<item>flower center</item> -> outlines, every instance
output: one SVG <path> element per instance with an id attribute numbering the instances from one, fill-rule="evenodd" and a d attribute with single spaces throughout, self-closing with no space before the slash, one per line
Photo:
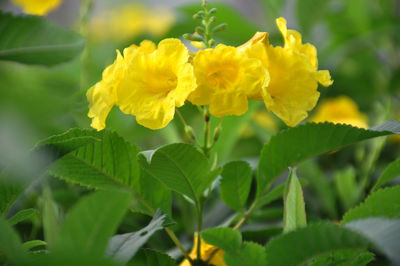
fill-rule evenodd
<path id="1" fill-rule="evenodd" d="M 177 84 L 177 78 L 175 74 L 171 71 L 161 71 L 150 76 L 155 77 L 149 80 L 148 81 L 148 88 L 150 92 L 155 93 L 167 93 L 172 90 L 176 88 Z"/>
<path id="2" fill-rule="evenodd" d="M 217 67 L 214 68 L 208 73 L 207 78 L 210 87 L 212 87 L 225 90 L 232 86 L 236 81 L 238 77 L 238 67 L 237 67 L 233 65 L 225 65 Z"/>

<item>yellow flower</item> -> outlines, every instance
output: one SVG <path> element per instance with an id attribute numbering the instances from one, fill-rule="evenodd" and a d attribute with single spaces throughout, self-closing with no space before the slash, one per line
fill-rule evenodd
<path id="1" fill-rule="evenodd" d="M 88 115 L 92 120 L 91 126 L 96 129 L 100 130 L 104 129 L 105 125 L 105 121 L 111 109 L 117 102 L 117 96 L 116 91 L 120 81 L 124 73 L 124 69 L 125 67 L 124 63 L 123 58 L 117 49 L 117 57 L 113 64 L 107 67 L 103 72 L 101 81 L 97 83 L 89 89 L 86 95 L 89 102 L 89 111 Z"/>
<path id="2" fill-rule="evenodd" d="M 325 100 L 320 104 L 315 113 L 310 119 L 310 121 L 317 122 L 324 122 L 326 121 L 335 123 L 350 124 L 350 125 L 362 128 L 367 128 L 367 119 L 366 115 L 360 112 L 356 103 L 350 98 L 346 96 L 341 96 L 334 98 Z"/>
<path id="3" fill-rule="evenodd" d="M 268 39 L 268 34 L 264 32 L 259 32 L 255 34 L 253 38 L 238 48 L 246 53 L 249 57 L 258 58 L 261 60 L 265 68 L 269 71 L 270 77 L 270 82 L 265 90 L 261 90 L 261 94 L 265 104 L 268 109 L 273 112 L 289 126 L 295 126 L 307 117 L 307 112 L 314 108 L 319 98 L 318 83 L 324 86 L 328 86 L 332 84 L 329 72 L 325 70 L 318 71 L 318 65 L 316 49 L 312 44 L 302 44 L 301 34 L 293 30 L 287 30 L 285 19 L 279 17 L 276 21 L 279 29 L 284 39 L 284 47 L 274 46 L 270 45 Z"/>
<path id="4" fill-rule="evenodd" d="M 169 10 L 160 8 L 152 9 L 151 10 L 145 6 L 140 4 L 126 4 L 117 7 L 110 11 L 108 10 L 99 14 L 92 19 L 89 26 L 91 36 L 96 40 L 102 40 L 110 38 L 117 41 L 125 41 L 133 38 L 139 35 L 148 33 L 154 36 L 160 36 L 165 34 L 169 30 L 175 19 L 173 15 Z"/>
<path id="5" fill-rule="evenodd" d="M 179 39 L 165 39 L 159 43 L 157 51 L 150 42 L 143 42 L 140 47 L 132 46 L 124 50 L 124 54 L 126 65 L 126 73 L 119 84 L 117 91 L 117 101 L 120 108 L 124 113 L 130 114 L 135 116 L 138 123 L 151 129 L 158 129 L 164 127 L 173 119 L 176 107 L 182 106 L 190 93 L 196 88 L 196 81 L 193 72 L 192 64 L 188 63 L 189 55 L 188 51 Z"/>
<path id="6" fill-rule="evenodd" d="M 251 99 L 253 95 L 259 94 L 259 90 L 267 85 L 269 81 L 269 77 L 268 73 L 263 67 L 260 60 L 248 57 L 236 48 L 219 44 L 215 49 L 208 49 L 197 52 L 193 60 L 194 71 L 197 81 L 197 88 L 189 97 L 189 101 L 196 105 L 210 105 L 210 113 L 218 117 L 230 115 L 241 115 L 248 110 L 248 99 Z"/>
<path id="7" fill-rule="evenodd" d="M 201 260 L 206 261 L 209 257 L 217 248 L 217 247 L 208 244 L 201 239 Z M 220 266 L 226 266 L 226 264 L 223 258 L 225 253 L 221 250 L 220 250 L 216 252 L 212 258 L 208 263 L 211 265 Z M 197 233 L 195 233 L 194 236 L 194 244 L 192 250 L 189 255 L 191 259 L 196 259 L 197 257 Z M 179 265 L 182 266 L 191 266 L 190 262 L 186 260 L 185 260 Z"/>
<path id="8" fill-rule="evenodd" d="M 45 15 L 59 6 L 61 2 L 61 0 L 12 0 L 14 4 L 18 6 L 23 9 L 24 13 L 35 15 Z"/>

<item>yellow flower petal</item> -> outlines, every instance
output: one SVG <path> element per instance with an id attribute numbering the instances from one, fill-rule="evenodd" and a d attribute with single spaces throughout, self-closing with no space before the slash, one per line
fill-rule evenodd
<path id="1" fill-rule="evenodd" d="M 317 122 L 329 122 L 347 124 L 362 128 L 367 128 L 367 119 L 366 115 L 360 112 L 358 107 L 356 103 L 350 98 L 346 96 L 340 96 L 338 97 L 324 100 L 319 106 L 316 111 L 314 115 L 310 119 L 310 121 Z"/>
<path id="2" fill-rule="evenodd" d="M 116 103 L 117 99 L 116 94 L 116 89 L 123 73 L 124 66 L 123 59 L 119 51 L 117 51 L 117 57 L 113 64 L 109 66 L 103 71 L 102 80 L 91 87 L 88 91 L 86 95 L 89 102 L 89 111 L 88 115 L 92 120 L 91 126 L 96 129 L 100 130 L 104 129 L 105 125 L 105 121 L 107 116 L 111 109 Z"/>
<path id="3" fill-rule="evenodd" d="M 215 116 L 240 115 L 247 111 L 247 99 L 251 98 L 255 95 L 259 95 L 262 87 L 265 87 L 269 80 L 268 72 L 263 67 L 260 60 L 249 57 L 238 49 L 234 47 L 226 46 L 221 44 L 213 49 L 208 49 L 197 52 L 194 58 L 193 63 L 198 86 L 196 90 L 189 96 L 189 101 L 196 105 L 210 105 L 210 113 Z"/>
<path id="4" fill-rule="evenodd" d="M 24 13 L 35 15 L 45 15 L 59 6 L 61 2 L 61 0 L 12 0 L 13 3 L 23 9 Z"/>
<path id="5" fill-rule="evenodd" d="M 122 80 L 117 91 L 118 103 L 122 112 L 136 116 L 137 122 L 146 127 L 153 129 L 158 129 L 164 127 L 173 119 L 176 107 L 182 106 L 190 93 L 196 88 L 196 82 L 193 73 L 193 68 L 188 62 L 189 54 L 185 46 L 177 39 L 165 39 L 159 43 L 157 50 L 150 52 L 152 49 L 150 43 L 142 43 L 140 47 L 129 47 L 133 51 L 126 50 L 127 60 L 127 74 Z"/>

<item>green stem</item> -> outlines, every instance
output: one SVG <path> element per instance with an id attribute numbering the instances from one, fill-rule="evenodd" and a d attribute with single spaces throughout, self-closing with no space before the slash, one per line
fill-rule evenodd
<path id="1" fill-rule="evenodd" d="M 89 53 L 87 41 L 88 33 L 88 23 L 90 14 L 93 8 L 93 0 L 82 0 L 81 2 L 80 13 L 80 20 L 79 30 L 81 35 L 86 38 L 86 42 L 84 50 L 82 53 L 81 58 L 81 68 L 82 66 L 81 75 L 81 82 L 80 86 L 81 90 L 85 90 L 87 85 L 88 75 Z"/>
<path id="2" fill-rule="evenodd" d="M 205 121 L 204 130 L 204 141 L 202 149 L 206 157 L 209 158 L 210 156 L 210 148 L 209 144 L 210 132 L 210 115 L 209 111 L 208 106 L 205 106 L 204 109 L 204 123 Z"/>

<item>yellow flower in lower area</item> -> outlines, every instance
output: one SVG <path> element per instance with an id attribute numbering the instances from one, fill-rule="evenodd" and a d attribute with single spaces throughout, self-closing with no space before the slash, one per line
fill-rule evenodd
<path id="1" fill-rule="evenodd" d="M 87 94 L 87 98 L 89 102 L 89 111 L 88 115 L 92 120 L 91 126 L 96 129 L 100 130 L 104 129 L 105 125 L 105 121 L 111 109 L 117 102 L 117 93 L 116 91 L 120 81 L 124 73 L 125 66 L 123 60 L 123 58 L 119 51 L 117 51 L 117 57 L 113 64 L 109 66 L 103 71 L 102 80 L 98 82 L 88 90 Z"/>
<path id="2" fill-rule="evenodd" d="M 301 34 L 293 30 L 287 30 L 286 25 L 286 21 L 282 18 L 277 18 L 277 25 L 284 39 L 284 47 L 274 46 L 269 44 L 267 33 L 258 32 L 253 38 L 238 48 L 243 51 L 250 57 L 259 58 L 270 75 L 270 82 L 266 89 L 261 91 L 266 107 L 273 112 L 289 126 L 294 126 L 303 120 L 308 116 L 307 112 L 314 108 L 319 98 L 318 83 L 328 87 L 333 82 L 328 71 L 324 70 L 318 72 L 318 65 L 316 49 L 312 44 L 302 44 Z"/>
<path id="3" fill-rule="evenodd" d="M 13 3 L 23 9 L 24 13 L 35 15 L 45 15 L 59 6 L 62 1 L 60 0 L 12 0 Z"/>
<path id="4" fill-rule="evenodd" d="M 196 105 L 210 105 L 210 113 L 218 117 L 230 115 L 243 115 L 248 109 L 248 100 L 254 95 L 260 94 L 260 90 L 268 85 L 269 79 L 268 73 L 262 65 L 260 60 L 247 57 L 246 54 L 233 47 L 220 44 L 215 49 L 208 49 L 197 52 L 193 60 L 194 71 L 197 81 L 197 88 L 189 97 L 189 101 Z"/>
<path id="5" fill-rule="evenodd" d="M 214 253 L 217 248 L 217 247 L 208 244 L 201 239 L 201 258 L 204 262 L 205 261 L 209 258 L 210 255 Z M 221 249 L 214 254 L 212 258 L 208 263 L 208 264 L 218 266 L 226 266 L 226 264 L 223 258 L 224 257 L 224 253 Z M 189 255 L 191 259 L 196 259 L 197 257 L 197 233 L 195 233 L 194 238 L 194 244 L 192 250 Z M 185 259 L 180 265 L 181 266 L 191 266 L 190 262 L 189 261 Z"/>
<path id="6" fill-rule="evenodd" d="M 367 128 L 367 116 L 359 111 L 357 104 L 350 98 L 346 96 L 340 96 L 336 98 L 327 99 L 321 102 L 321 103 L 316 110 L 315 114 L 310 118 L 310 121 L 317 122 L 329 122 L 347 124 L 361 128 Z"/>
<path id="7" fill-rule="evenodd" d="M 122 79 L 117 90 L 117 101 L 120 108 L 124 113 L 130 114 L 135 116 L 138 123 L 151 129 L 159 129 L 164 127 L 173 119 L 176 107 L 182 106 L 190 93 L 196 88 L 196 81 L 193 72 L 192 64 L 188 63 L 189 55 L 188 51 L 179 39 L 166 39 L 160 42 L 157 49 L 149 42 L 143 42 L 140 47 L 132 46 L 124 50 L 124 54 L 126 65 L 126 74 Z"/>

